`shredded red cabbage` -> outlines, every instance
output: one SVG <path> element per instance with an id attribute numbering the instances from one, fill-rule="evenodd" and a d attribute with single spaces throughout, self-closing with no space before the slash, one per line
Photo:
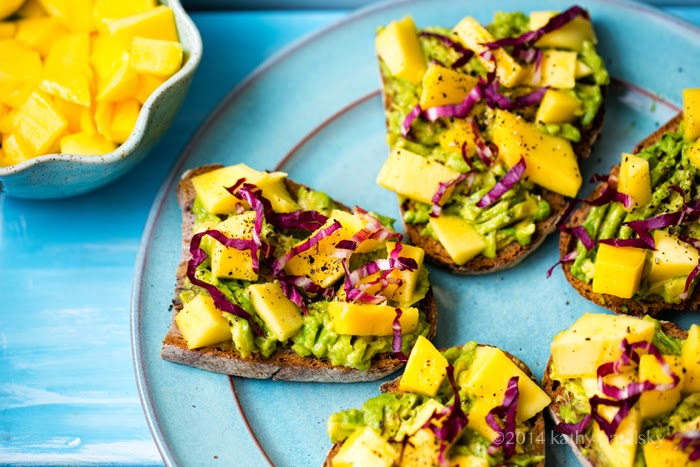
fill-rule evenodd
<path id="1" fill-rule="evenodd" d="M 562 226 L 559 230 L 563 232 L 566 232 L 574 236 L 579 239 L 586 249 L 589 251 L 595 246 L 595 242 L 590 236 L 586 230 L 584 226 L 578 226 L 572 227 Z"/>
<path id="2" fill-rule="evenodd" d="M 461 56 L 452 64 L 451 68 L 456 69 L 466 64 L 473 57 L 474 53 L 472 50 L 466 48 L 460 43 L 444 35 L 426 31 L 418 33 L 420 37 L 429 37 L 434 38 L 440 41 L 445 45 L 456 51 Z"/>
<path id="3" fill-rule="evenodd" d="M 469 156 L 467 154 L 467 144 L 468 143 L 464 142 L 461 147 L 461 152 L 463 159 L 468 166 L 470 170 L 470 171 L 474 171 L 474 167 Z"/>
<path id="4" fill-rule="evenodd" d="M 254 331 L 258 336 L 265 337 L 265 333 L 257 324 L 251 315 L 240 306 L 229 301 L 225 294 L 214 285 L 201 280 L 196 277 L 196 268 L 203 263 L 209 255 L 200 247 L 203 236 L 210 236 L 226 246 L 241 250 L 250 250 L 253 257 L 255 257 L 254 251 L 256 246 L 252 240 L 245 240 L 229 238 L 219 231 L 215 230 L 208 230 L 194 235 L 190 243 L 190 251 L 192 258 L 188 261 L 187 276 L 190 282 L 194 285 L 205 289 L 210 295 L 213 300 L 216 307 L 221 311 L 232 314 L 248 321 Z"/>
<path id="5" fill-rule="evenodd" d="M 323 229 L 318 230 L 316 233 L 308 238 L 302 243 L 294 247 L 288 252 L 286 254 L 279 257 L 273 262 L 273 273 L 276 277 L 280 274 L 289 260 L 301 253 L 315 246 L 321 240 L 329 236 L 336 231 L 342 228 L 340 222 L 336 221 L 329 226 Z"/>
<path id="6" fill-rule="evenodd" d="M 524 157 L 521 158 L 496 184 L 493 188 L 476 203 L 476 207 L 485 208 L 490 206 L 515 185 L 521 178 L 526 168 L 526 163 Z"/>
<path id="7" fill-rule="evenodd" d="M 700 459 L 700 430 L 690 430 L 683 432 L 677 432 L 672 434 L 668 439 L 675 440 L 679 440 L 680 449 L 686 452 L 690 446 L 691 450 L 688 457 L 691 462 Z"/>
<path id="8" fill-rule="evenodd" d="M 401 136 L 407 137 L 410 131 L 412 123 L 415 119 L 421 115 L 422 109 L 418 103 L 408 114 L 405 118 L 402 124 L 401 131 Z"/>
<path id="9" fill-rule="evenodd" d="M 470 118 L 469 121 L 475 138 L 475 142 L 477 149 L 477 153 L 486 167 L 490 167 L 495 159 L 496 156 L 497 148 L 494 144 L 487 145 L 482 136 L 477 122 L 474 118 Z"/>
<path id="10" fill-rule="evenodd" d="M 400 318 L 402 314 L 402 310 L 399 307 L 395 308 L 396 316 L 393 322 L 392 326 L 393 334 L 392 349 L 396 358 L 403 363 L 407 362 L 408 358 L 406 356 L 402 351 L 402 331 L 401 327 Z"/>
<path id="11" fill-rule="evenodd" d="M 452 117 L 463 118 L 467 116 L 467 115 L 474 105 L 482 99 L 483 95 L 482 88 L 478 83 L 467 95 L 461 103 L 441 106 L 437 106 L 426 109 L 423 113 L 426 119 L 433 122 L 439 118 L 448 118 Z M 404 121 L 404 126 L 406 125 L 406 121 Z"/>
<path id="12" fill-rule="evenodd" d="M 459 391 L 454 378 L 454 369 L 451 364 L 446 369 L 448 379 L 452 388 L 454 395 L 454 403 L 444 408 L 439 412 L 435 412 L 423 427 L 431 430 L 435 436 L 440 442 L 440 453 L 438 459 L 440 466 L 445 467 L 449 466 L 446 456 L 447 451 L 449 447 L 461 434 L 468 424 L 468 418 L 466 413 L 462 409 L 459 395 Z M 442 419 L 441 427 L 439 423 Z"/>
<path id="13" fill-rule="evenodd" d="M 550 88 L 546 87 L 540 88 L 528 94 L 511 99 L 501 93 L 499 87 L 499 82 L 496 80 L 483 87 L 483 92 L 488 106 L 492 108 L 499 108 L 505 110 L 512 110 L 521 108 L 539 103 L 546 92 Z"/>
<path id="14" fill-rule="evenodd" d="M 447 190 L 451 187 L 455 186 L 464 180 L 467 176 L 467 174 L 462 174 L 454 179 L 446 182 L 440 182 L 438 188 L 436 192 L 432 198 L 432 207 L 430 215 L 432 217 L 437 217 L 441 214 L 442 208 L 441 201 Z"/>
<path id="15" fill-rule="evenodd" d="M 564 263 L 571 262 L 575 260 L 578 254 L 579 253 L 575 250 L 571 252 L 560 258 L 560 260 L 548 269 L 546 275 L 546 279 L 550 278 L 552 274 L 554 269 L 559 265 Z"/>
<path id="16" fill-rule="evenodd" d="M 518 383 L 519 377 L 513 376 L 508 383 L 501 406 L 496 407 L 491 410 L 486 417 L 487 424 L 497 433 L 487 452 L 491 455 L 495 454 L 498 449 L 502 447 L 505 461 L 515 454 L 517 441 L 516 430 L 516 414 L 519 397 Z M 496 419 L 498 416 L 503 422 L 503 428 Z"/>

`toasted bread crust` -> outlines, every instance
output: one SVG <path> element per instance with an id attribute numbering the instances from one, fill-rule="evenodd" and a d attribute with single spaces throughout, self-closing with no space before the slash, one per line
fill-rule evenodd
<path id="1" fill-rule="evenodd" d="M 533 422 L 533 436 L 530 438 L 535 440 L 531 454 L 545 456 L 545 426 L 543 413 L 540 413 L 531 419 Z M 518 367 L 536 383 L 538 382 L 530 369 L 526 364 L 516 357 L 508 352 L 504 351 L 505 355 L 509 357 Z M 391 392 L 396 393 L 400 393 L 399 387 L 400 377 L 389 382 L 383 383 L 380 387 L 380 391 L 383 393 Z M 324 467 L 332 467 L 332 460 L 335 456 L 343 443 L 334 443 L 329 452 L 324 462 Z M 538 467 L 543 467 L 545 464 L 544 460 L 536 465 Z M 479 344 L 482 346 L 494 347 L 492 346 Z"/>
<path id="2" fill-rule="evenodd" d="M 191 182 L 192 177 L 221 167 L 221 165 L 207 165 L 185 172 L 178 187 L 177 198 L 183 214 L 182 235 L 182 259 L 177 271 L 177 280 L 175 297 L 173 301 L 174 309 L 171 327 L 163 342 L 161 357 L 166 360 L 191 366 L 218 373 L 251 378 L 292 381 L 325 382 L 346 382 L 373 381 L 391 374 L 404 365 L 390 353 L 381 354 L 375 357 L 369 370 L 365 371 L 331 365 L 327 360 L 300 356 L 289 349 L 280 349 L 268 358 L 256 353 L 244 358 L 236 351 L 232 342 L 225 342 L 197 349 L 188 349 L 185 341 L 174 319 L 175 315 L 183 308 L 178 296 L 184 287 L 188 261 L 190 257 L 189 249 L 195 218 L 192 208 L 196 194 Z M 428 337 L 432 338 L 435 334 L 437 322 L 437 307 L 431 287 L 426 296 L 419 304 L 421 310 L 425 312 L 430 326 Z M 295 198 L 300 185 L 286 178 L 289 193 Z M 339 205 L 342 209 L 349 210 L 347 206 Z"/>
<path id="3" fill-rule="evenodd" d="M 560 422 L 558 415 L 561 409 L 561 404 L 557 402 L 558 398 L 564 394 L 564 387 L 557 381 L 553 380 L 551 376 L 552 364 L 552 359 L 550 356 L 543 378 L 542 387 L 552 400 L 552 402 L 549 407 L 549 412 L 556 425 Z M 583 454 L 582 449 L 589 447 L 582 444 L 585 437 L 572 438 L 566 435 L 562 435 L 571 448 L 582 465 L 587 467 L 601 465 L 601 461 L 596 458 L 595 450 L 588 449 L 588 456 Z M 666 321 L 660 321 L 663 331 L 668 335 L 675 338 L 685 339 L 689 336 L 687 332 L 674 323 Z"/>
<path id="4" fill-rule="evenodd" d="M 424 249 L 428 262 L 461 275 L 475 275 L 491 273 L 510 268 L 517 265 L 540 246 L 547 236 L 556 230 L 556 226 L 569 205 L 569 201 L 562 195 L 540 188 L 540 196 L 550 204 L 551 212 L 549 217 L 540 222 L 536 223 L 536 229 L 531 239 L 531 243 L 525 246 L 514 242 L 499 250 L 496 257 L 490 258 L 479 255 L 461 266 L 456 264 L 441 243 L 430 237 L 421 235 L 422 230 L 426 227 L 427 223 L 415 224 L 408 224 L 404 222 L 404 228 L 411 243 Z M 601 132 L 606 109 L 604 101 L 592 123 L 581 130 L 581 140 L 572 146 L 579 161 L 586 159 L 589 155 L 594 144 Z M 391 97 L 385 91 L 389 78 L 380 72 L 382 83 L 382 94 L 385 111 L 391 108 L 392 102 Z M 400 207 L 402 218 L 405 211 L 411 207 L 414 202 L 407 200 Z M 603 99 L 607 94 L 607 86 L 602 86 Z"/>
<path id="5" fill-rule="evenodd" d="M 661 296 L 652 295 L 642 301 L 634 299 L 626 299 L 607 294 L 593 293 L 592 284 L 587 284 L 571 274 L 571 263 L 565 263 L 562 267 L 566 278 L 581 296 L 616 313 L 638 316 L 650 315 L 655 316 L 667 310 L 682 309 L 690 311 L 700 311 L 700 295 L 694 292 L 683 304 L 673 304 L 665 302 Z M 682 114 L 679 114 L 659 128 L 635 147 L 633 153 L 638 153 L 643 149 L 654 144 L 660 140 L 667 131 L 676 131 L 682 120 Z M 576 249 L 577 238 L 563 231 L 560 236 L 559 249 L 562 257 Z M 591 207 L 587 204 L 582 204 L 572 215 L 568 225 L 580 225 L 586 219 Z M 600 195 L 604 189 L 608 187 L 608 182 L 603 182 L 597 186 L 588 198 L 590 200 L 594 199 Z M 619 164 L 611 169 L 610 175 L 617 176 L 619 169 Z"/>

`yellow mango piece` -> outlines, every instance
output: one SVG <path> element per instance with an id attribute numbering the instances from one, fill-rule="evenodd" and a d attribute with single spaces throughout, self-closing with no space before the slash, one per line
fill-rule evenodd
<path id="1" fill-rule="evenodd" d="M 597 253 L 592 286 L 594 293 L 603 293 L 625 298 L 631 298 L 638 290 L 645 263 L 647 250 L 630 247 L 617 247 L 605 244 L 600 244 Z"/>
<path id="2" fill-rule="evenodd" d="M 571 197 L 575 197 L 582 183 L 582 179 L 579 168 L 577 158 L 569 141 L 561 137 L 548 135 L 538 130 L 535 125 L 515 114 L 504 110 L 497 109 L 492 125 L 492 137 L 499 150 L 499 156 L 509 168 L 518 163 L 521 157 L 525 157 L 526 167 L 523 177 L 549 190 Z"/>
<path id="3" fill-rule="evenodd" d="M 685 89 L 682 91 L 683 99 L 683 113 L 685 137 L 686 141 L 692 141 L 700 137 L 700 88 L 693 89 Z"/>
<path id="4" fill-rule="evenodd" d="M 128 139 L 137 121 L 141 106 L 137 100 L 132 99 L 115 102 L 110 131 L 111 135 L 114 141 L 118 143 L 123 143 Z"/>
<path id="5" fill-rule="evenodd" d="M 16 32 L 17 28 L 17 22 L 5 21 L 0 23 L 0 39 L 8 39 L 13 38 Z"/>
<path id="6" fill-rule="evenodd" d="M 477 149 L 473 130 L 470 123 L 465 119 L 454 119 L 449 128 L 438 136 L 438 140 L 442 149 L 449 152 L 462 153 L 462 146 L 465 145 L 466 156 L 470 157 L 475 154 Z"/>
<path id="7" fill-rule="evenodd" d="M 119 63 L 123 54 L 129 52 L 129 47 L 125 46 L 122 41 L 107 34 L 97 34 L 92 39 L 92 50 L 90 56 L 90 62 L 99 80 L 107 80 L 113 74 L 114 70 Z"/>
<path id="8" fill-rule="evenodd" d="M 482 44 L 492 42 L 494 38 L 487 29 L 482 26 L 478 21 L 471 17 L 465 17 L 453 29 L 467 48 L 474 51 L 477 56 L 488 71 L 493 71 L 495 66 L 496 72 L 498 79 L 503 86 L 510 87 L 514 87 L 519 85 L 525 75 L 524 69 L 505 49 L 501 48 L 492 51 L 495 61 L 488 60 L 480 54 L 488 49 Z"/>
<path id="9" fill-rule="evenodd" d="M 467 373 L 460 378 L 460 386 L 468 389 L 469 393 L 474 395 L 475 400 L 491 408 L 501 405 L 509 380 L 513 377 L 518 376 L 519 399 L 516 416 L 516 422 L 520 423 L 533 417 L 539 413 L 550 404 L 551 398 L 509 358 L 498 348 L 485 346 L 481 346 L 476 349 L 475 357 Z"/>
<path id="10" fill-rule="evenodd" d="M 178 41 L 178 34 L 172 9 L 166 6 L 161 5 L 149 10 L 129 16 L 117 19 L 109 20 L 105 20 L 104 23 L 109 33 L 120 40 L 125 44 L 130 45 L 135 37 L 168 41 Z"/>
<path id="11" fill-rule="evenodd" d="M 699 259 L 698 250 L 689 244 L 681 241 L 677 238 L 662 230 L 656 230 L 653 234 L 656 250 L 652 252 L 651 266 L 647 275 L 647 281 L 650 283 L 655 283 L 682 276 L 688 276 L 693 269 L 697 266 Z"/>
<path id="12" fill-rule="evenodd" d="M 605 377 L 604 380 L 607 384 L 613 385 L 619 387 L 624 387 L 639 380 L 636 370 L 632 370 L 617 374 L 612 374 Z M 587 397 L 589 398 L 596 396 L 607 398 L 609 396 L 606 396 L 599 386 L 597 377 L 591 378 L 581 378 L 581 382 Z"/>
<path id="13" fill-rule="evenodd" d="M 480 434 L 489 441 L 494 440 L 496 435 L 495 431 L 490 426 L 486 421 L 486 418 L 492 408 L 489 402 L 477 399 L 473 401 L 468 414 L 468 427 Z"/>
<path id="14" fill-rule="evenodd" d="M 534 44 L 538 47 L 546 47 L 566 49 L 579 51 L 582 50 L 584 41 L 597 42 L 595 32 L 589 19 L 578 16 L 560 28 L 546 34 Z M 552 17 L 559 13 L 554 11 L 534 11 L 530 13 L 530 30 L 536 30 L 546 25 Z"/>
<path id="15" fill-rule="evenodd" d="M 81 131 L 81 122 L 83 110 L 89 110 L 82 106 L 57 97 L 55 97 L 52 102 L 57 111 L 65 118 L 68 123 L 68 127 L 67 128 L 68 132 L 75 133 Z"/>
<path id="16" fill-rule="evenodd" d="M 643 445 L 644 460 L 647 467 L 700 467 L 700 461 L 690 461 L 688 453 L 681 450 L 679 444 L 667 438 L 661 439 L 653 439 Z"/>
<path id="17" fill-rule="evenodd" d="M 651 200 L 651 182 L 649 170 L 649 163 L 644 159 L 633 154 L 623 153 L 618 178 L 618 191 L 633 197 L 634 203 L 628 210 L 648 204 Z"/>
<path id="18" fill-rule="evenodd" d="M 66 154 L 89 155 L 101 155 L 109 153 L 115 150 L 117 145 L 102 136 L 88 133 L 75 133 L 63 137 L 60 141 L 60 152 Z"/>
<path id="19" fill-rule="evenodd" d="M 683 393 L 689 393 L 700 392 L 700 325 L 692 324 L 688 332 L 688 338 L 683 342 L 682 353 L 683 366 L 685 369 L 685 382 L 683 388 Z"/>
<path id="20" fill-rule="evenodd" d="M 287 189 L 285 181 L 287 174 L 282 172 L 275 172 L 269 173 L 263 172 L 259 172 L 257 178 L 251 179 L 249 182 L 254 184 L 262 190 L 262 196 L 266 198 L 270 201 L 271 206 L 275 212 L 286 213 L 295 211 L 301 208 L 292 198 Z"/>
<path id="21" fill-rule="evenodd" d="M 461 103 L 478 82 L 478 78 L 451 69 L 438 64 L 430 64 L 422 78 L 422 91 L 419 103 L 422 109 L 426 109 L 432 107 Z"/>
<path id="22" fill-rule="evenodd" d="M 22 7 L 15 14 L 20 18 L 30 18 L 46 16 L 47 14 L 40 2 L 40 0 L 26 0 Z"/>
<path id="23" fill-rule="evenodd" d="M 124 52 L 117 61 L 111 73 L 108 77 L 98 79 L 98 88 L 97 101 L 116 101 L 128 99 L 134 96 L 134 92 L 138 82 L 138 76 L 134 70 L 129 66 L 129 52 Z"/>
<path id="24" fill-rule="evenodd" d="M 58 37 L 67 34 L 61 23 L 55 17 L 46 17 L 30 18 L 17 21 L 17 31 L 15 39 L 24 45 L 39 52 L 42 57 L 46 57 Z"/>
<path id="25" fill-rule="evenodd" d="M 577 60 L 576 66 L 575 77 L 577 80 L 591 75 L 593 74 L 593 69 L 580 60 Z"/>
<path id="26" fill-rule="evenodd" d="M 41 4 L 48 14 L 58 19 L 70 30 L 74 32 L 85 33 L 92 32 L 95 28 L 92 15 L 93 5 L 93 0 L 40 0 Z"/>
<path id="27" fill-rule="evenodd" d="M 284 341 L 294 336 L 301 328 L 303 323 L 303 319 L 299 308 L 290 299 L 285 296 L 279 281 L 275 281 L 262 284 L 253 284 L 246 289 L 249 293 L 252 304 L 257 314 L 265 323 L 276 339 L 280 341 Z"/>
<path id="28" fill-rule="evenodd" d="M 333 467 L 362 467 L 366 466 L 381 467 L 391 467 L 399 461 L 400 453 L 389 442 L 385 440 L 371 428 L 367 426 L 354 432 L 344 442 L 331 462 Z"/>
<path id="29" fill-rule="evenodd" d="M 680 356 L 675 356 L 667 355 L 663 357 L 665 361 L 670 367 L 672 372 L 679 376 L 681 380 L 675 388 L 662 391 L 646 391 L 641 394 L 639 402 L 640 413 L 642 418 L 652 418 L 666 414 L 675 408 L 681 400 L 681 391 L 684 379 L 682 359 Z M 663 384 L 672 383 L 672 378 L 666 374 L 654 355 L 647 354 L 640 356 L 639 371 L 639 381 L 649 381 L 655 384 Z"/>
<path id="30" fill-rule="evenodd" d="M 248 181 L 255 180 L 260 177 L 260 173 L 244 164 L 238 164 L 236 165 L 224 167 L 198 175 L 192 178 L 192 183 L 197 194 L 205 208 L 209 213 L 216 214 L 229 214 L 236 213 L 239 206 L 248 206 L 243 201 L 230 194 L 225 188 L 233 186 L 239 179 L 244 178 Z"/>
<path id="31" fill-rule="evenodd" d="M 486 240 L 478 233 L 472 224 L 457 216 L 443 215 L 436 217 L 429 217 L 429 223 L 440 242 L 445 248 L 452 259 L 456 264 L 460 265 L 464 264 L 479 254 L 486 248 L 487 244 Z"/>
<path id="32" fill-rule="evenodd" d="M 376 53 L 387 66 L 392 75 L 415 84 L 420 83 L 427 67 L 421 45 L 419 41 L 415 24 L 411 18 L 407 16 L 401 20 L 392 22 L 377 34 L 375 41 Z"/>
<path id="33" fill-rule="evenodd" d="M 448 459 L 450 467 L 488 467 L 489 465 L 488 461 L 484 458 L 471 455 L 459 455 L 451 457 Z"/>
<path id="34" fill-rule="evenodd" d="M 130 64 L 133 69 L 140 73 L 151 74 L 163 77 L 169 77 L 179 70 L 182 64 L 183 56 L 183 52 L 181 44 L 176 41 L 165 41 L 135 37 L 132 43 L 130 55 Z"/>
<path id="35" fill-rule="evenodd" d="M 146 101 L 156 89 L 162 85 L 167 79 L 156 76 L 145 74 L 141 74 L 138 78 L 138 83 L 137 88 L 135 94 L 136 99 L 142 104 L 145 104 Z"/>
<path id="36" fill-rule="evenodd" d="M 222 311 L 216 307 L 212 298 L 201 294 L 197 294 L 194 299 L 184 305 L 182 310 L 175 317 L 175 321 L 179 329 L 186 341 L 189 349 L 199 348 L 230 340 L 232 339 L 229 323 L 222 315 Z"/>
<path id="37" fill-rule="evenodd" d="M 25 0 L 3 0 L 0 4 L 0 20 L 11 16 L 21 7 Z"/>
<path id="38" fill-rule="evenodd" d="M 14 134 L 3 135 L 2 142 L 3 156 L 0 160 L 0 165 L 5 166 L 14 165 L 29 159 L 37 155 L 22 138 Z"/>
<path id="39" fill-rule="evenodd" d="M 595 378 L 597 369 L 601 364 L 613 361 L 621 356 L 620 343 L 624 337 L 631 343 L 643 341 L 651 341 L 655 333 L 654 323 L 634 317 L 600 314 L 586 313 L 580 318 L 567 330 L 562 332 L 555 337 L 551 345 L 551 351 L 553 362 L 553 378 L 557 379 L 590 378 Z"/>
<path id="40" fill-rule="evenodd" d="M 420 335 L 414 345 L 409 356 L 404 373 L 400 379 L 399 388 L 400 391 L 411 392 L 425 395 L 430 397 L 434 397 L 439 389 L 442 382 L 447 374 L 448 361 L 428 339 Z"/>
<path id="41" fill-rule="evenodd" d="M 576 82 L 577 56 L 576 52 L 563 51 L 557 50 L 545 50 L 542 55 L 541 68 L 541 79 L 539 83 L 532 83 L 542 87 L 547 86 L 551 88 L 564 89 L 574 89 Z"/>
<path id="42" fill-rule="evenodd" d="M 396 315 L 396 307 L 385 305 L 379 305 L 345 302 L 336 300 L 329 303 L 329 313 L 334 331 L 340 334 L 358 336 L 389 336 L 393 334 L 392 325 Z M 402 309 L 402 315 L 400 321 L 403 334 L 411 333 L 418 327 L 419 309 L 410 307 Z"/>
<path id="43" fill-rule="evenodd" d="M 126 17 L 145 12 L 156 7 L 157 3 L 156 0 L 95 0 L 94 13 L 95 20 L 101 23 L 105 20 L 117 19 Z"/>
<path id="44" fill-rule="evenodd" d="M 95 107 L 94 121 L 97 132 L 109 140 L 114 141 L 111 131 L 111 128 L 114 110 L 114 106 L 113 102 L 97 101 Z"/>
<path id="45" fill-rule="evenodd" d="M 592 442 L 600 451 L 602 455 L 608 462 L 604 465 L 609 465 L 617 467 L 632 467 L 634 464 L 642 420 L 639 409 L 635 407 L 629 413 L 622 421 L 619 426 L 611 443 L 603 430 L 599 426 L 597 422 L 593 422 Z M 602 407 L 603 411 L 607 412 L 612 407 Z M 611 419 L 612 415 L 608 416 L 604 415 L 606 418 Z M 613 408 L 613 413 L 617 411 L 617 408 Z"/>
<path id="46" fill-rule="evenodd" d="M 548 89 L 545 93 L 540 103 L 537 111 L 535 121 L 547 124 L 555 124 L 570 123 L 576 120 L 582 113 L 581 101 L 573 94 L 553 89 Z"/>
<path id="47" fill-rule="evenodd" d="M 413 258 L 416 262 L 418 267 L 414 270 L 395 270 L 388 274 L 387 279 L 389 280 L 402 281 L 400 286 L 394 283 L 389 284 L 382 291 L 380 282 L 374 285 L 366 288 L 365 292 L 372 295 L 381 294 L 403 306 L 408 306 L 414 303 L 412 300 L 413 295 L 423 263 L 425 254 L 424 249 L 402 243 L 402 248 L 399 254 L 400 257 Z M 381 271 L 361 279 L 360 284 L 376 281 L 381 275 Z M 395 247 L 396 242 L 387 242 L 386 247 L 388 253 L 391 254 Z"/>
<path id="48" fill-rule="evenodd" d="M 94 110 L 91 108 L 82 108 L 82 111 L 80 115 L 80 132 L 91 135 L 97 135 L 98 133 L 96 123 L 94 117 Z M 109 141 L 113 141 L 110 139 L 105 137 Z"/>
<path id="49" fill-rule="evenodd" d="M 217 277 L 228 279 L 236 279 L 254 281 L 258 280 L 258 275 L 253 269 L 252 255 L 250 250 L 239 250 L 232 247 L 227 247 L 217 241 L 213 241 L 213 246 L 211 254 L 211 273 Z M 216 229 L 228 237 L 246 240 L 252 240 L 256 215 L 254 211 L 248 211 L 241 214 L 231 216 L 227 219 L 219 224 Z"/>
<path id="50" fill-rule="evenodd" d="M 60 136 L 67 127 L 68 123 L 64 117 L 59 113 L 51 101 L 35 91 L 30 97 L 18 110 L 13 117 L 13 125 L 15 129 L 16 135 L 22 137 L 23 140 L 27 142 L 32 152 L 36 154 L 44 154 Z"/>
<path id="51" fill-rule="evenodd" d="M 39 87 L 46 92 L 73 103 L 87 107 L 91 106 L 91 95 L 90 88 L 91 72 L 89 66 L 89 48 L 90 44 L 88 34 L 74 34 L 61 37 L 54 42 L 46 59 L 43 77 Z"/>
<path id="52" fill-rule="evenodd" d="M 404 467 L 415 466 L 425 466 L 436 465 L 436 461 L 439 455 L 440 449 L 440 442 L 429 428 L 418 430 L 418 431 L 407 439 L 402 452 L 400 466 Z"/>
<path id="53" fill-rule="evenodd" d="M 451 181 L 459 177 L 460 173 L 441 164 L 404 149 L 394 148 L 379 173 L 376 182 L 381 186 L 410 199 L 432 205 L 432 199 L 439 187 L 440 183 Z M 451 186 L 446 192 L 443 199 L 448 199 L 455 186 Z"/>
<path id="54" fill-rule="evenodd" d="M 0 40 L 0 102 L 14 108 L 20 107 L 33 91 L 42 72 L 43 67 L 40 55 L 36 52 L 24 46 L 14 39 Z"/>

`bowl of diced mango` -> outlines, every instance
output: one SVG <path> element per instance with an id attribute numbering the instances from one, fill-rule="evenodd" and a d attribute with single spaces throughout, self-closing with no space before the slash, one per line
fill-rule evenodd
<path id="1" fill-rule="evenodd" d="M 11 196 L 23 198 L 60 198 L 84 193 L 111 182 L 137 165 L 166 132 L 183 101 L 202 54 L 202 42 L 196 27 L 177 0 L 2 0 L 0 7 L 0 190 Z"/>

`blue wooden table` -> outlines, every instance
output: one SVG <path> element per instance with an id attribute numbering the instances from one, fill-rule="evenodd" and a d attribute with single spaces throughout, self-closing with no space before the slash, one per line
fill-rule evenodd
<path id="1" fill-rule="evenodd" d="M 162 463 L 144 418 L 134 380 L 129 333 L 129 306 L 134 262 L 147 215 L 158 188 L 186 142 L 223 96 L 249 73 L 278 50 L 303 35 L 340 19 L 348 10 L 193 11 L 192 16 L 201 33 L 206 51 L 182 110 L 165 138 L 139 168 L 110 186 L 82 197 L 56 201 L 23 201 L 0 195 L 0 465 L 156 465 Z M 700 26 L 700 6 L 664 6 L 664 10 Z"/>

